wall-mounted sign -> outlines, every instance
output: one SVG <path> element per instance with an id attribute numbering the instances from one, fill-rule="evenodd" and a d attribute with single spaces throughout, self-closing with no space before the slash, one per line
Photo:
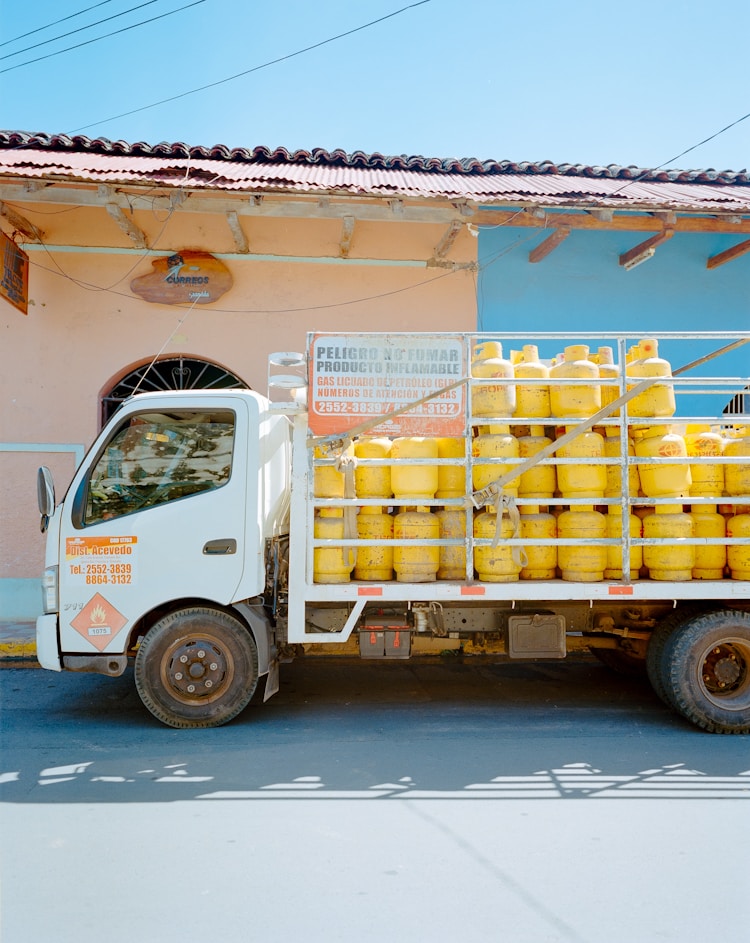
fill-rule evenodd
<path id="1" fill-rule="evenodd" d="M 131 290 L 148 302 L 167 304 L 207 304 L 215 301 L 231 288 L 233 281 L 232 275 L 223 262 L 208 253 L 195 250 L 185 250 L 167 257 L 159 257 L 152 261 L 153 272 L 136 278 L 130 284 Z"/>
<path id="2" fill-rule="evenodd" d="M 405 334 L 385 334 L 345 336 L 329 334 L 309 334 L 309 427 L 314 434 L 340 434 L 380 415 L 387 418 L 368 434 L 462 436 L 465 430 L 465 386 L 459 383 L 466 374 L 465 345 L 459 335 L 436 335 L 429 337 Z M 397 416 L 388 418 L 388 414 L 414 402 L 414 407 Z M 422 401 L 429 394 L 435 394 L 432 398 Z M 452 388 L 440 393 L 445 386 Z"/>
<path id="3" fill-rule="evenodd" d="M 0 294 L 25 315 L 28 313 L 28 255 L 9 238 L 4 233 L 0 232 L 0 246 L 2 250 L 2 272 L 0 278 Z"/>

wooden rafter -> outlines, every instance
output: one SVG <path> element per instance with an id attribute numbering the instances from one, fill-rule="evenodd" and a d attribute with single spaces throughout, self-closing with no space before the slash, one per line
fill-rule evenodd
<path id="1" fill-rule="evenodd" d="M 106 203 L 106 209 L 108 213 L 121 229 L 131 240 L 136 248 L 147 248 L 148 246 L 146 237 L 144 233 L 123 210 L 121 207 L 114 203 Z"/>
<path id="2" fill-rule="evenodd" d="M 569 236 L 571 231 L 569 227 L 561 227 L 556 229 L 541 243 L 529 252 L 528 259 L 530 263 L 537 263 L 543 260 L 548 255 Z"/>
<path id="3" fill-rule="evenodd" d="M 244 254 L 249 253 L 249 244 L 240 222 L 239 217 L 236 211 L 231 210 L 226 212 L 226 217 L 228 225 L 232 234 L 237 252 Z"/>
<path id="4" fill-rule="evenodd" d="M 662 232 L 650 237 L 619 256 L 619 264 L 624 267 L 631 267 L 637 264 L 638 260 L 647 258 L 653 255 L 656 248 L 674 235 L 674 229 L 664 229 Z"/>
<path id="5" fill-rule="evenodd" d="M 4 203 L 0 202 L 0 214 L 6 219 L 13 229 L 23 235 L 26 240 L 30 242 L 42 242 L 42 235 L 38 229 L 28 220 L 9 207 Z"/>
<path id="6" fill-rule="evenodd" d="M 444 259 L 448 254 L 464 224 L 460 221 L 456 220 L 450 224 L 436 246 L 434 251 L 433 258 L 437 260 Z"/>
<path id="7" fill-rule="evenodd" d="M 345 258 L 348 257 L 353 237 L 355 225 L 355 218 L 351 215 L 343 216 L 341 234 L 339 244 L 341 257 Z"/>
<path id="8" fill-rule="evenodd" d="M 713 269 L 740 257 L 750 251 L 750 240 L 746 240 L 707 259 L 706 266 L 709 269 Z"/>

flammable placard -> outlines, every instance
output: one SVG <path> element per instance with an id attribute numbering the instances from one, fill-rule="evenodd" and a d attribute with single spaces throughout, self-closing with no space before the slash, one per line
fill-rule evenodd
<path id="1" fill-rule="evenodd" d="M 385 435 L 455 436 L 464 435 L 466 385 L 461 382 L 467 371 L 464 339 L 456 335 L 433 335 L 393 334 L 353 335 L 313 334 L 308 337 L 309 383 L 309 428 L 316 435 L 343 433 L 379 416 L 384 420 L 368 432 Z M 411 403 L 416 405 L 399 415 L 391 415 Z"/>

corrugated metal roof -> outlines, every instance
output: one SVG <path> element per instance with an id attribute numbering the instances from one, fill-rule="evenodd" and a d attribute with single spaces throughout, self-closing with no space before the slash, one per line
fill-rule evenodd
<path id="1" fill-rule="evenodd" d="M 33 178 L 57 177 L 72 180 L 244 191 L 336 192 L 363 195 L 467 201 L 486 204 L 523 203 L 558 206 L 660 207 L 686 211 L 750 212 L 750 175 L 745 171 L 650 169 L 612 165 L 605 167 L 564 164 L 425 157 L 394 156 L 316 149 L 311 151 L 257 148 L 191 147 L 183 143 L 150 145 L 76 136 L 33 134 L 15 131 L 0 131 L 0 174 Z"/>

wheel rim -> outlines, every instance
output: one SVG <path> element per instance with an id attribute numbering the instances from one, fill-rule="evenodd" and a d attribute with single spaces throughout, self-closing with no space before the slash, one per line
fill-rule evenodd
<path id="1" fill-rule="evenodd" d="M 698 664 L 698 683 L 707 699 L 724 710 L 742 711 L 750 708 L 750 642 L 740 638 L 730 637 L 708 646 Z"/>
<path id="2" fill-rule="evenodd" d="M 205 635 L 194 635 L 177 641 L 167 649 L 161 663 L 161 683 L 179 700 L 185 704 L 204 704 L 220 698 L 231 685 L 234 677 L 234 661 L 230 654 L 215 640 Z"/>

